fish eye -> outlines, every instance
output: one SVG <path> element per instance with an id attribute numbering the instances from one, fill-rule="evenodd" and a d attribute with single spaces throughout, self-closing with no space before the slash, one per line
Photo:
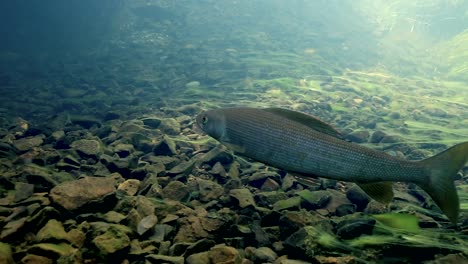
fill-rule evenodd
<path id="1" fill-rule="evenodd" d="M 203 116 L 202 119 L 202 123 L 205 124 L 208 122 L 208 118 L 205 116 Z"/>

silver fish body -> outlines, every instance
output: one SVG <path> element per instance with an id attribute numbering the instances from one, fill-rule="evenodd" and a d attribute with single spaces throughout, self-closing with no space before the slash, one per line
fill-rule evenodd
<path id="1" fill-rule="evenodd" d="M 339 133 L 329 125 L 309 115 L 284 109 L 274 108 L 259 109 L 255 108 L 224 108 L 204 112 L 197 116 L 197 124 L 206 133 L 237 152 L 243 155 L 275 167 L 304 175 L 316 176 L 359 183 L 361 187 L 368 183 L 394 182 L 398 181 L 415 183 L 427 191 L 452 222 L 457 220 L 459 208 L 458 197 L 452 179 L 453 175 L 461 169 L 468 158 L 468 142 L 462 143 L 432 158 L 421 161 L 410 161 L 391 156 L 385 153 L 343 140 Z M 454 162 L 448 161 L 454 155 L 458 157 Z"/>

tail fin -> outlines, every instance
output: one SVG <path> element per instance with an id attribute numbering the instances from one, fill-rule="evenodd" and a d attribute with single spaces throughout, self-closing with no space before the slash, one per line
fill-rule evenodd
<path id="1" fill-rule="evenodd" d="M 425 182 L 417 184 L 428 193 L 452 223 L 456 223 L 458 218 L 460 206 L 457 192 L 454 183 L 454 177 L 459 170 L 461 170 L 468 160 L 468 142 L 464 142 L 456 145 L 430 158 L 420 161 L 430 172 L 430 177 Z"/>

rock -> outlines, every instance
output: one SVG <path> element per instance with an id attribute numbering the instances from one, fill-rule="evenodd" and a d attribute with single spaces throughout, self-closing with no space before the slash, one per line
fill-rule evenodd
<path id="1" fill-rule="evenodd" d="M 141 183 L 139 180 L 133 179 L 129 179 L 120 184 L 119 185 L 117 189 L 124 192 L 125 193 L 130 196 L 134 196 L 138 191 Z"/>
<path id="2" fill-rule="evenodd" d="M 260 248 L 247 247 L 245 250 L 247 258 L 252 260 L 256 263 L 273 263 L 277 258 L 278 257 L 276 253 L 271 249 L 267 247 L 258 247 Z"/>
<path id="3" fill-rule="evenodd" d="M 328 230 L 331 230 L 332 228 L 331 224 L 327 222 L 323 222 L 322 218 L 319 218 L 317 215 L 305 210 L 301 210 L 299 211 L 288 211 L 282 212 L 282 216 L 279 218 L 279 222 L 278 224 L 280 228 L 281 234 L 284 237 L 286 237 L 297 231 L 301 228 L 305 226 L 312 225 L 318 225 L 319 223 L 323 226 L 328 226 Z"/>
<path id="4" fill-rule="evenodd" d="M 297 196 L 295 196 L 285 200 L 281 200 L 277 202 L 273 205 L 273 210 L 279 211 L 284 210 L 298 210 L 300 207 L 301 201 L 301 197 Z"/>
<path id="5" fill-rule="evenodd" d="M 26 221 L 29 218 L 25 217 L 24 217 L 19 219 L 8 222 L 7 222 L 5 226 L 3 226 L 0 235 L 0 240 L 4 241 L 5 240 L 11 237 L 15 237 L 13 236 L 18 233 L 24 228 Z"/>
<path id="6" fill-rule="evenodd" d="M 42 229 L 40 229 L 36 236 L 35 240 L 38 242 L 64 242 L 68 241 L 68 236 L 61 222 L 58 221 L 54 219 L 50 219 L 47 223 Z"/>
<path id="7" fill-rule="evenodd" d="M 283 256 L 279 258 L 273 263 L 276 264 L 310 264 L 310 262 L 299 260 L 290 259 L 286 258 L 289 256 Z"/>
<path id="8" fill-rule="evenodd" d="M 79 140 L 73 141 L 70 146 L 72 148 L 77 151 L 78 154 L 83 158 L 97 158 L 101 152 L 101 147 L 100 142 L 96 140 L 81 139 Z"/>
<path id="9" fill-rule="evenodd" d="M 28 264 L 53 264 L 54 262 L 54 260 L 46 257 L 32 254 L 28 254 L 21 259 L 21 263 Z"/>
<path id="10" fill-rule="evenodd" d="M 318 263 L 325 264 L 351 264 L 358 263 L 358 262 L 354 256 L 333 257 L 323 256 L 316 256 L 315 258 Z"/>
<path id="11" fill-rule="evenodd" d="M 401 136 L 395 135 L 387 135 L 381 139 L 379 143 L 399 143 L 404 142 L 404 140 Z"/>
<path id="12" fill-rule="evenodd" d="M 331 196 L 329 192 L 324 190 L 317 191 L 303 190 L 297 193 L 297 195 L 301 197 L 303 200 L 302 204 L 305 208 L 314 210 L 315 209 L 322 208 L 331 200 Z"/>
<path id="13" fill-rule="evenodd" d="M 274 180 L 268 177 L 262 185 L 260 189 L 263 191 L 275 191 L 279 189 L 280 187 L 280 186 L 277 181 Z"/>
<path id="14" fill-rule="evenodd" d="M 211 201 L 216 200 L 222 195 L 224 194 L 224 189 L 222 186 L 215 182 L 198 178 L 197 177 L 196 181 L 198 185 L 199 196 L 199 200 L 202 202 L 207 202 Z"/>
<path id="15" fill-rule="evenodd" d="M 163 118 L 165 119 L 161 119 L 161 123 L 158 128 L 165 134 L 172 135 L 177 135 L 181 132 L 181 128 L 179 123 L 178 123 L 176 119 L 172 118 Z"/>
<path id="16" fill-rule="evenodd" d="M 350 202 L 351 201 L 355 206 L 356 204 L 356 209 L 357 211 L 361 211 L 365 209 L 370 200 L 369 196 L 359 187 L 356 185 L 354 185 L 346 191 L 346 196 Z"/>
<path id="17" fill-rule="evenodd" d="M 125 158 L 131 155 L 135 150 L 133 145 L 131 144 L 127 144 L 119 143 L 112 147 L 114 153 L 115 153 L 121 158 Z"/>
<path id="18" fill-rule="evenodd" d="M 209 254 L 211 262 L 211 263 L 224 264 L 240 264 L 242 259 L 242 258 L 239 252 L 235 248 L 223 245 L 218 245 L 210 249 Z"/>
<path id="19" fill-rule="evenodd" d="M 229 153 L 224 150 L 220 147 L 215 147 L 201 157 L 199 158 L 199 162 L 202 163 L 206 163 L 212 166 L 218 162 L 222 164 L 228 164 L 232 163 L 234 159 L 231 153 Z"/>
<path id="20" fill-rule="evenodd" d="M 318 254 L 321 250 L 325 249 L 329 250 L 333 250 L 332 245 L 341 245 L 333 235 L 319 227 L 313 226 L 305 226 L 287 238 L 284 242 L 285 247 L 285 251 L 288 252 L 288 255 L 311 258 Z"/>
<path id="21" fill-rule="evenodd" d="M 223 165 L 219 162 L 217 162 L 210 171 L 211 174 L 219 176 L 222 178 L 223 178 L 227 177 L 227 173 Z"/>
<path id="22" fill-rule="evenodd" d="M 428 264 L 459 264 L 468 263 L 468 258 L 459 253 L 460 254 L 451 254 L 444 256 L 436 256 L 436 258 L 434 260 L 426 261 L 423 263 Z"/>
<path id="23" fill-rule="evenodd" d="M 349 219 L 340 221 L 337 225 L 336 229 L 337 229 L 336 233 L 340 238 L 345 239 L 352 239 L 358 237 L 362 235 L 371 235 L 375 224 L 377 220 L 370 218 L 358 218 L 354 219 Z"/>
<path id="24" fill-rule="evenodd" d="M 138 223 L 137 228 L 137 232 L 140 236 L 147 232 L 147 231 L 151 229 L 157 224 L 158 220 L 156 216 L 154 215 L 149 215 L 145 217 Z"/>
<path id="25" fill-rule="evenodd" d="M 158 264 L 162 263 L 175 264 L 184 264 L 185 260 L 184 257 L 176 256 L 170 256 L 155 254 L 151 254 L 146 256 L 146 261 L 149 263 L 153 263 Z"/>
<path id="26" fill-rule="evenodd" d="M 15 185 L 15 191 L 14 202 L 18 202 L 26 199 L 32 196 L 34 192 L 34 186 L 33 184 L 18 182 Z"/>
<path id="27" fill-rule="evenodd" d="M 249 184 L 259 189 L 261 188 L 261 187 L 268 178 L 277 179 L 281 179 L 280 175 L 276 172 L 272 171 L 260 171 L 254 173 L 248 178 L 249 182 Z"/>
<path id="28" fill-rule="evenodd" d="M 189 194 L 189 190 L 187 186 L 183 183 L 179 181 L 175 180 L 176 181 L 171 181 L 167 186 L 163 188 L 162 193 L 163 198 L 171 199 L 172 200 L 181 201 L 187 198 Z"/>
<path id="29" fill-rule="evenodd" d="M 115 186 L 121 179 L 120 175 L 116 176 L 102 177 L 84 177 L 80 179 L 62 183 L 54 187 L 50 192 L 50 196 L 53 202 L 68 210 L 75 210 L 91 202 L 102 202 L 105 197 L 109 197 L 115 194 L 116 189 Z"/>
<path id="30" fill-rule="evenodd" d="M 204 252 L 193 254 L 187 257 L 186 262 L 188 264 L 206 264 L 211 263 L 210 260 L 210 255 L 208 251 L 206 252 Z"/>
<path id="31" fill-rule="evenodd" d="M 345 203 L 347 204 L 342 204 L 337 207 L 336 206 L 335 215 L 339 217 L 347 215 L 352 214 L 356 211 L 356 205 L 349 203 Z"/>
<path id="32" fill-rule="evenodd" d="M 154 232 L 152 236 L 148 239 L 160 242 L 164 241 L 169 234 L 174 230 L 174 227 L 170 225 L 166 224 L 156 224 L 154 227 Z"/>
<path id="33" fill-rule="evenodd" d="M 49 243 L 39 243 L 41 244 L 36 244 L 32 246 L 28 249 L 28 252 L 34 253 L 40 255 L 52 256 L 54 258 L 58 258 L 62 256 L 70 256 L 77 250 L 67 243 L 61 243 L 57 244 Z"/>
<path id="34" fill-rule="evenodd" d="M 175 242 L 195 242 L 201 239 L 206 238 L 211 238 L 211 234 L 217 231 L 224 223 L 222 220 L 205 217 L 197 216 L 190 216 L 179 219 L 178 223 L 180 227 L 174 239 Z"/>
<path id="35" fill-rule="evenodd" d="M 279 191 L 273 191 L 269 192 L 263 192 L 256 194 L 255 199 L 256 200 L 258 205 L 261 206 L 266 207 L 270 207 L 275 203 L 281 200 L 284 200 L 288 198 L 286 194 L 286 193 Z"/>
<path id="36" fill-rule="evenodd" d="M 240 208 L 245 208 L 249 206 L 256 206 L 256 204 L 252 194 L 249 190 L 245 188 L 240 188 L 242 189 L 233 189 L 229 191 L 230 196 L 236 200 Z"/>
<path id="37" fill-rule="evenodd" d="M 338 207 L 344 204 L 352 204 L 347 198 L 345 194 L 339 191 L 333 189 L 329 189 L 327 190 L 331 196 L 330 202 L 328 203 L 327 204 L 325 208 L 332 214 L 335 214 L 337 210 Z"/>
<path id="38" fill-rule="evenodd" d="M 359 143 L 363 143 L 367 142 L 370 136 L 370 135 L 369 131 L 365 130 L 360 130 L 362 131 L 354 131 L 346 136 L 347 139 L 353 142 Z"/>
<path id="39" fill-rule="evenodd" d="M 195 89 L 200 87 L 200 82 L 198 81 L 193 81 L 186 83 L 185 86 L 187 89 Z"/>
<path id="40" fill-rule="evenodd" d="M 187 256 L 192 255 L 192 254 L 200 252 L 207 252 L 213 247 L 217 244 L 216 243 L 214 240 L 208 239 L 202 239 L 194 243 L 191 243 L 188 248 L 187 247 L 183 254 L 185 256 Z"/>
<path id="41" fill-rule="evenodd" d="M 163 139 L 156 143 L 156 144 L 153 149 L 153 152 L 155 155 L 172 156 L 177 154 L 177 147 L 174 141 L 168 137 L 164 135 Z"/>
<path id="42" fill-rule="evenodd" d="M 372 133 L 372 135 L 370 139 L 370 143 L 379 143 L 383 138 L 387 136 L 387 134 L 385 132 L 378 130 Z"/>
<path id="43" fill-rule="evenodd" d="M 44 136 L 42 135 L 38 135 L 38 136 L 22 138 L 17 140 L 14 140 L 13 145 L 17 151 L 22 152 L 26 152 L 30 150 L 43 144 L 44 140 Z"/>
<path id="44" fill-rule="evenodd" d="M 104 213 L 103 219 L 108 222 L 117 224 L 119 223 L 126 218 L 126 216 L 117 212 L 113 211 L 110 211 L 105 214 Z"/>
<path id="45" fill-rule="evenodd" d="M 126 233 L 119 229 L 111 225 L 104 234 L 95 237 L 92 242 L 99 249 L 101 254 L 106 255 L 112 254 L 119 251 L 129 247 L 130 245 L 130 240 Z"/>
<path id="46" fill-rule="evenodd" d="M 8 244 L 0 242 L 0 263 L 9 264 L 14 264 L 13 255 L 11 247 Z"/>

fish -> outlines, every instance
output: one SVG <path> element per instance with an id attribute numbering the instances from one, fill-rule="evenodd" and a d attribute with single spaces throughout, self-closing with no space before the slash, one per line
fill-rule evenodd
<path id="1" fill-rule="evenodd" d="M 426 159 L 417 161 L 408 160 L 390 155 L 384 152 L 347 141 L 342 134 L 331 125 L 309 114 L 281 108 L 268 108 L 235 107 L 231 108 L 222 108 L 203 111 L 196 116 L 195 123 L 204 133 L 215 139 L 236 153 L 271 166 L 299 175 L 303 178 L 320 177 L 356 183 L 372 198 L 380 202 L 387 203 L 393 199 L 392 182 L 414 183 L 424 190 L 435 202 L 448 219 L 453 223 L 457 224 L 460 208 L 460 204 L 454 181 L 456 175 L 464 166 L 468 160 L 468 141 L 457 144 L 440 153 Z"/>

